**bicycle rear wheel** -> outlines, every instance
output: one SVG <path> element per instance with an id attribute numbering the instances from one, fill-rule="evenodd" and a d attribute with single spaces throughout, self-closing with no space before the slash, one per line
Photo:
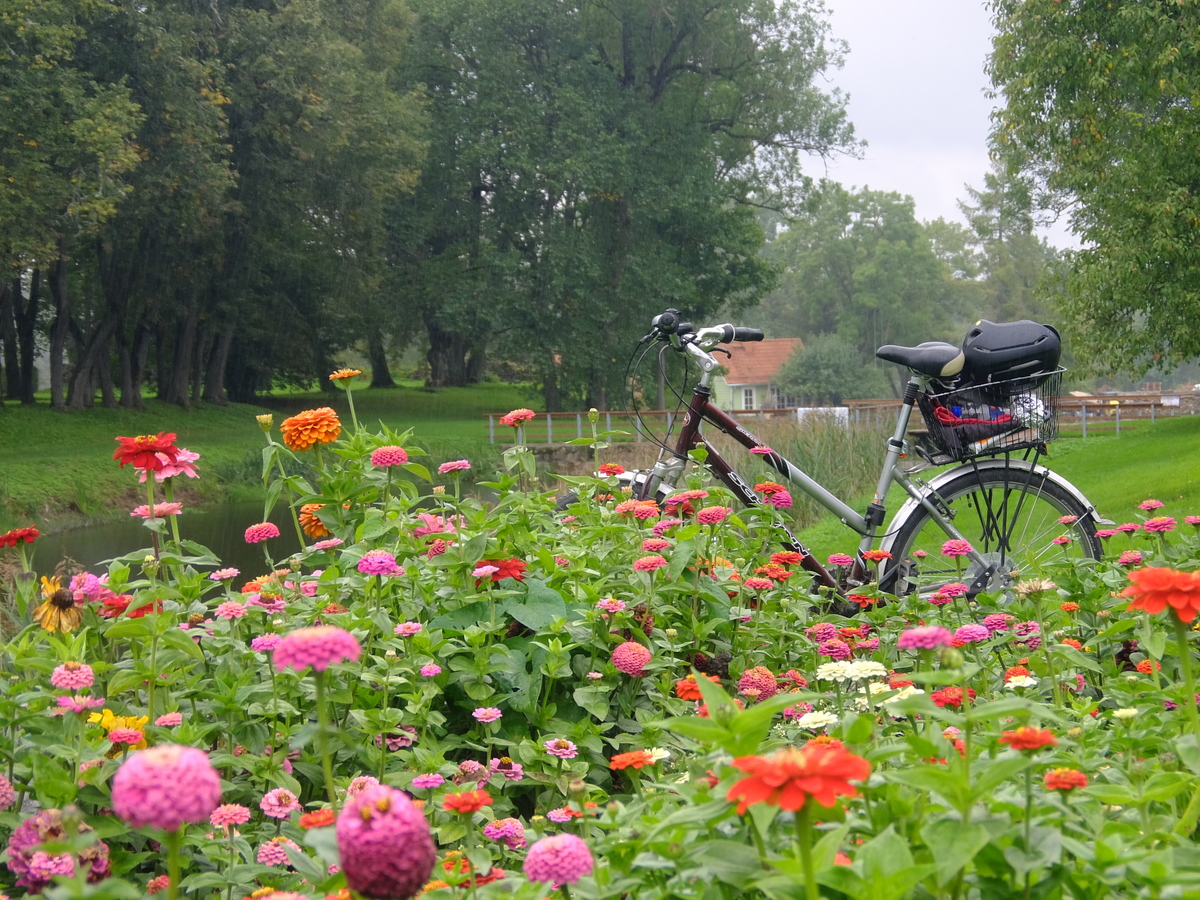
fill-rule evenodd
<path id="1" fill-rule="evenodd" d="M 1057 481 L 1041 466 L 1013 463 L 989 468 L 962 468 L 937 487 L 937 493 L 951 514 L 953 524 L 994 569 L 983 590 L 999 590 L 1036 575 L 1042 564 L 1062 557 L 1099 560 L 1102 554 L 1093 508 Z M 880 588 L 897 596 L 911 593 L 930 594 L 953 581 L 972 585 L 981 572 L 981 565 L 961 556 L 962 569 L 940 552 L 948 536 L 923 507 L 918 507 L 899 526 L 890 545 L 894 568 L 883 580 Z M 1053 543 L 1062 535 L 1070 539 L 1068 543 Z"/>

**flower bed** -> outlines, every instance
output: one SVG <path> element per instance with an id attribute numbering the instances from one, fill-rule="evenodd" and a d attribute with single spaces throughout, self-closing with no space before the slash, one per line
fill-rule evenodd
<path id="1" fill-rule="evenodd" d="M 582 501 L 562 515 L 536 482 L 519 434 L 489 507 L 458 491 L 469 460 L 429 461 L 408 435 L 344 427 L 328 409 L 283 422 L 282 445 L 265 419 L 268 497 L 294 509 L 294 531 L 252 525 L 245 538 L 264 548 L 262 571 L 237 573 L 187 539 L 187 512 L 146 518 L 152 543 L 97 572 L 18 577 L 11 598 L 20 629 L 2 655 L 7 690 L 0 699 L 0 839 L 9 847 L 2 891 L 66 897 L 331 897 L 578 896 L 595 898 L 1187 896 L 1200 889 L 1200 857 L 1193 839 L 1200 812 L 1200 730 L 1189 644 L 1200 597 L 1198 517 L 1179 523 L 1149 500 L 1130 522 L 1102 534 L 1110 561 L 1022 571 L 1012 590 L 974 598 L 953 585 L 930 597 L 893 598 L 858 588 L 854 620 L 823 613 L 796 554 L 777 549 L 778 504 L 737 511 L 725 491 L 699 476 L 662 507 L 621 497 L 614 465 L 572 483 Z M 203 475 L 203 461 L 162 435 L 122 439 L 115 458 L 146 476 L 146 514 L 172 499 L 171 478 Z M 20 558 L 37 531 L 0 534 L 0 552 Z M 435 495 L 422 498 L 397 467 L 435 481 Z M 310 476 L 284 475 L 287 455 L 311 461 Z M 947 557 L 970 552 L 949 541 Z"/>

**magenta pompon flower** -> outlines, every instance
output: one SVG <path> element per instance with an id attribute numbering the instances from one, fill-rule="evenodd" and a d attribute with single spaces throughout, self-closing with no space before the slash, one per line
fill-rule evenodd
<path id="1" fill-rule="evenodd" d="M 973 624 L 969 624 L 959 627 L 954 633 L 954 642 L 964 644 L 975 643 L 988 640 L 991 636 L 991 632 L 985 625 Z"/>
<path id="2" fill-rule="evenodd" d="M 417 789 L 432 789 L 438 787 L 445 782 L 445 778 L 441 775 L 436 773 L 429 773 L 416 776 L 411 783 L 412 788 Z"/>
<path id="3" fill-rule="evenodd" d="M 946 541 L 943 545 L 941 552 L 943 556 L 953 558 L 967 555 L 973 551 L 972 545 L 968 541 L 960 539 L 954 539 Z"/>
<path id="4" fill-rule="evenodd" d="M 15 802 L 16 796 L 14 789 L 10 781 L 2 774 L 0 774 L 0 810 L 8 808 Z"/>
<path id="5" fill-rule="evenodd" d="M 59 689 L 75 691 L 91 687 L 94 683 L 94 671 L 89 665 L 73 661 L 69 661 L 53 669 L 50 679 L 51 685 Z"/>
<path id="6" fill-rule="evenodd" d="M 278 537 L 280 534 L 279 528 L 273 523 L 269 522 L 263 522 L 252 525 L 246 529 L 244 536 L 245 541 L 252 544 L 261 542 Z"/>
<path id="7" fill-rule="evenodd" d="M 348 798 L 337 820 L 336 834 L 341 866 L 350 889 L 372 900 L 396 900 L 415 896 L 428 879 L 436 858 L 436 851 L 426 819 L 403 792 L 384 785 L 377 785 Z"/>
<path id="8" fill-rule="evenodd" d="M 429 678 L 435 677 L 443 672 L 442 668 L 438 665 L 433 663 L 428 663 L 421 667 L 419 672 L 422 677 Z"/>
<path id="9" fill-rule="evenodd" d="M 407 463 L 409 458 L 406 450 L 396 445 L 385 445 L 374 450 L 371 454 L 370 459 L 373 466 L 384 468 L 403 465 Z"/>
<path id="10" fill-rule="evenodd" d="M 586 843 L 574 834 L 562 833 L 540 839 L 529 848 L 523 867 L 526 877 L 535 882 L 549 882 L 557 885 L 577 883 L 581 878 L 592 873 L 594 865 L 593 857 Z"/>
<path id="11" fill-rule="evenodd" d="M 251 649 L 255 652 L 269 652 L 275 649 L 281 643 L 283 639 L 281 635 L 271 633 L 259 636 L 253 639 L 250 644 Z"/>
<path id="12" fill-rule="evenodd" d="M 948 630 L 939 626 L 924 626 L 906 630 L 901 635 L 897 643 L 899 649 L 920 650 L 931 650 L 943 646 L 950 646 L 953 642 L 953 634 Z"/>
<path id="13" fill-rule="evenodd" d="M 301 672 L 310 667 L 321 673 L 330 666 L 343 661 L 357 661 L 361 655 L 362 648 L 352 634 L 337 626 L 317 626 L 298 629 L 285 636 L 274 649 L 273 661 L 278 672 L 288 668 Z"/>
<path id="14" fill-rule="evenodd" d="M 397 562 L 393 554 L 383 549 L 373 549 L 364 554 L 356 565 L 357 571 L 365 575 L 378 576 L 393 576 L 402 575 L 406 572 Z"/>
<path id="15" fill-rule="evenodd" d="M 637 677 L 642 675 L 646 666 L 652 658 L 652 652 L 648 647 L 633 641 L 628 641 L 621 644 L 614 649 L 612 656 L 613 665 L 619 670 L 631 676 Z"/>
<path id="16" fill-rule="evenodd" d="M 118 770 L 112 781 L 112 805 L 118 816 L 133 827 L 151 827 L 166 831 L 177 831 L 183 824 L 204 822 L 219 804 L 221 795 L 220 777 L 204 752 L 196 748 L 167 744 L 144 749 L 131 755 Z"/>
<path id="17" fill-rule="evenodd" d="M 837 567 L 845 567 L 853 564 L 853 558 L 845 554 L 836 553 L 828 556 L 828 564 Z"/>
<path id="18" fill-rule="evenodd" d="M 793 499 L 789 491 L 783 490 L 771 492 L 765 497 L 764 502 L 769 505 L 779 508 L 790 508 L 793 504 Z"/>

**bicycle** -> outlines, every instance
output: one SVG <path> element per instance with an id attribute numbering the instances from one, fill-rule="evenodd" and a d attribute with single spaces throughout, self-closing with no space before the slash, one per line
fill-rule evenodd
<path id="1" fill-rule="evenodd" d="M 730 463 L 705 438 L 700 427 L 706 422 L 737 441 L 861 537 L 854 562 L 839 582 L 784 525 L 783 545 L 803 555 L 802 567 L 819 583 L 842 597 L 872 580 L 889 594 L 931 594 L 951 584 L 966 584 L 968 596 L 1008 588 L 1053 553 L 1098 561 L 1103 553 L 1095 533 L 1100 517 L 1080 490 L 1039 463 L 1047 442 L 1057 436 L 1056 399 L 1063 369 L 1057 368 L 1057 345 L 1050 372 L 1036 351 L 1016 355 L 1011 368 L 1016 378 L 960 385 L 965 362 L 964 350 L 946 342 L 926 342 L 916 347 L 884 346 L 876 355 L 906 368 L 910 373 L 873 499 L 861 515 L 776 451 L 770 450 L 738 421 L 712 403 L 710 381 L 720 362 L 711 353 L 724 343 L 763 340 L 762 330 L 725 325 L 696 329 L 671 308 L 656 318 L 640 345 L 650 343 L 636 365 L 659 343 L 659 362 L 668 347 L 699 365 L 700 371 L 674 445 L 668 444 L 670 427 L 653 469 L 624 473 L 638 499 L 664 498 L 674 491 L 695 448 L 706 450 L 704 465 L 746 506 L 763 502 Z M 925 481 L 899 464 L 913 448 L 906 436 L 914 406 L 920 407 L 930 434 L 916 449 L 932 465 L 959 464 Z M 885 530 L 887 494 L 894 483 L 908 496 Z M 967 541 L 971 549 L 953 562 L 942 554 L 943 544 L 951 540 Z M 867 556 L 878 540 L 886 557 L 880 562 L 877 579 L 871 579 Z M 986 419 L 960 414 L 974 410 L 1014 410 Z"/>

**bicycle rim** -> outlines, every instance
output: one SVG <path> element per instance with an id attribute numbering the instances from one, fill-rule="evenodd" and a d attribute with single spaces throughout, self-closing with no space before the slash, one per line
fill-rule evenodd
<path id="1" fill-rule="evenodd" d="M 952 514 L 953 524 L 983 557 L 986 565 L 994 570 L 982 590 L 998 591 L 1038 574 L 1046 563 L 1068 559 L 1099 559 L 1102 552 L 1094 535 L 1096 525 L 1087 508 L 1070 492 L 1023 469 L 1003 469 L 962 473 L 938 492 Z M 928 596 L 949 583 L 974 584 L 984 567 L 966 557 L 948 558 L 941 553 L 948 536 L 927 512 L 920 508 L 901 528 L 891 548 L 896 567 L 885 589 L 897 594 L 919 593 Z"/>

